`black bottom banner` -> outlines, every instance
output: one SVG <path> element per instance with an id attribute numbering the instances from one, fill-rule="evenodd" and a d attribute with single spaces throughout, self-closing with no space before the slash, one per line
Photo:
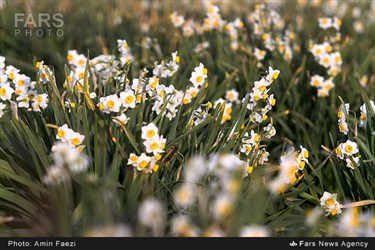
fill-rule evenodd
<path id="1" fill-rule="evenodd" d="M 171 249 L 175 250 L 186 249 L 200 249 L 208 247 L 211 249 L 228 249 L 232 250 L 241 249 L 275 249 L 279 250 L 284 249 L 289 249 L 293 250 L 302 249 L 375 249 L 375 238 L 287 238 L 289 237 L 279 238 L 272 237 L 266 238 L 144 238 L 140 237 L 126 238 L 59 238 L 0 238 L 0 250 L 23 249 L 99 249 L 117 250 L 132 249 L 136 250 L 143 249 L 157 249 L 166 250 Z"/>

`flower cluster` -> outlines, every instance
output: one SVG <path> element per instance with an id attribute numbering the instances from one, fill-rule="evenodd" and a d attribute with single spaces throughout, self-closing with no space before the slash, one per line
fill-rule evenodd
<path id="1" fill-rule="evenodd" d="M 183 171 L 183 181 L 173 194 L 174 202 L 178 208 L 179 213 L 173 218 L 172 225 L 172 232 L 174 236 L 194 237 L 198 236 L 213 237 L 220 237 L 225 236 L 225 222 L 234 212 L 236 201 L 242 185 L 243 177 L 247 176 L 248 163 L 239 159 L 238 156 L 232 154 L 220 155 L 216 154 L 206 159 L 201 156 L 192 157 L 185 165 Z M 263 227 L 255 225 L 244 225 L 240 231 L 238 236 L 247 237 L 260 237 L 268 235 L 268 231 Z M 184 213 L 193 209 L 207 209 L 207 211 L 200 211 L 208 215 L 208 224 L 202 225 L 193 224 L 193 218 Z M 206 187 L 199 185 L 205 180 L 209 180 Z"/>
<path id="2" fill-rule="evenodd" d="M 299 171 L 304 169 L 305 166 L 308 161 L 309 154 L 308 150 L 301 146 L 300 145 L 300 149 L 301 150 L 297 151 L 293 148 L 291 148 L 281 157 L 281 161 L 279 171 L 277 177 L 269 183 L 269 188 L 271 192 L 276 194 L 281 193 L 287 191 L 289 187 L 295 185 L 302 176 L 297 175 Z"/>
<path id="3" fill-rule="evenodd" d="M 347 135 L 348 131 L 349 133 L 348 117 L 350 106 L 351 105 L 349 103 L 341 104 L 339 108 L 337 113 L 338 121 L 338 127 L 340 132 L 346 135 Z"/>
<path id="4" fill-rule="evenodd" d="M 298 46 L 293 46 L 292 43 L 296 38 L 294 32 L 289 29 L 285 29 L 285 34 L 283 32 L 285 25 L 285 21 L 281 17 L 279 13 L 272 9 L 269 9 L 266 5 L 262 3 L 262 4 L 255 4 L 255 10 L 249 14 L 247 18 L 252 27 L 252 31 L 254 34 L 261 42 L 264 47 L 264 49 L 257 47 L 253 49 L 253 54 L 258 61 L 262 61 L 267 53 L 266 49 L 271 52 L 277 50 L 283 57 L 287 62 L 290 62 L 293 56 L 293 50 L 299 50 Z"/>
<path id="5" fill-rule="evenodd" d="M 342 209 L 342 204 L 340 204 L 337 200 L 337 194 L 332 194 L 328 192 L 325 191 L 320 199 L 320 205 L 324 208 L 327 213 L 326 215 L 332 215 L 341 214 L 342 212 L 341 207 Z"/>
<path id="6" fill-rule="evenodd" d="M 128 165 L 131 165 L 139 171 L 143 171 L 147 173 L 151 173 L 157 171 L 159 168 L 157 161 L 161 159 L 161 155 L 164 151 L 166 140 L 162 135 L 159 135 L 158 129 L 154 123 L 151 123 L 146 126 L 142 126 L 142 133 L 141 137 L 144 141 L 143 144 L 145 148 L 147 154 L 143 153 L 139 156 L 138 156 L 133 153 L 130 154 L 128 161 Z M 148 154 L 153 154 L 150 156 L 146 155 Z"/>
<path id="7" fill-rule="evenodd" d="M 254 86 L 250 94 L 250 101 L 246 107 L 251 111 L 250 120 L 256 123 L 260 123 L 268 118 L 267 114 L 272 108 L 276 104 L 276 100 L 273 94 L 269 95 L 268 93 L 270 90 L 268 87 L 279 77 L 280 71 L 276 69 L 272 69 L 272 67 L 269 67 L 267 75 L 259 80 L 254 82 Z"/>
<path id="8" fill-rule="evenodd" d="M 59 127 L 56 135 L 56 139 L 60 140 L 61 142 L 65 143 L 71 147 L 79 146 L 83 141 L 85 138 L 85 136 L 80 134 L 81 133 L 76 132 L 69 128 L 67 124 L 62 125 L 64 126 Z"/>
<path id="9" fill-rule="evenodd" d="M 69 144 L 62 142 L 57 142 L 52 148 L 52 158 L 55 164 L 48 168 L 47 174 L 44 177 L 43 181 L 48 185 L 57 185 L 67 181 L 70 177 L 70 174 L 78 174 L 86 171 L 89 165 L 89 159 L 85 154 L 81 153 L 79 149 L 75 147 L 71 147 Z"/>
<path id="10" fill-rule="evenodd" d="M 335 225 L 339 234 L 344 237 L 375 237 L 375 217 L 369 212 L 361 213 L 359 208 L 355 207 L 352 207 L 347 209 L 343 212 L 341 217 Z"/>
<path id="11" fill-rule="evenodd" d="M 20 73 L 20 70 L 11 65 L 5 66 L 5 57 L 0 56 L 0 117 L 2 117 L 8 104 L 16 103 L 19 108 L 24 108 L 29 111 L 40 112 L 48 106 L 49 99 L 47 93 L 38 93 L 36 87 L 37 81 L 31 81 L 30 77 L 29 77 L 24 74 Z M 39 81 L 44 84 L 48 81 L 49 77 L 52 77 L 51 70 L 42 62 L 37 62 L 36 67 L 38 71 Z"/>
<path id="12" fill-rule="evenodd" d="M 334 150 L 336 154 L 339 159 L 344 160 L 345 158 L 346 166 L 349 168 L 353 169 L 357 168 L 360 164 L 359 161 L 360 157 L 358 153 L 359 153 L 358 146 L 356 143 L 349 140 L 348 140 L 344 143 L 340 143 L 338 147 Z"/>
<path id="13" fill-rule="evenodd" d="M 328 76 L 327 80 L 322 76 L 316 74 L 312 76 L 310 81 L 310 85 L 318 89 L 318 97 L 325 97 L 329 96 L 329 92 L 334 86 L 333 79 L 336 75 L 342 71 L 342 59 L 341 55 L 339 51 L 339 44 L 338 44 L 341 40 L 341 35 L 339 31 L 341 24 L 341 20 L 336 17 L 332 18 L 319 18 L 319 27 L 325 30 L 333 27 L 335 31 L 333 36 L 328 35 L 323 43 L 310 44 L 310 51 L 313 55 L 318 63 L 325 68 Z"/>

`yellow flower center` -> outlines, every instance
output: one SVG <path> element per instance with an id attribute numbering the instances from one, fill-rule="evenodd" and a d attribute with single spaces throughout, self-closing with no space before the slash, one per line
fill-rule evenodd
<path id="1" fill-rule="evenodd" d="M 70 61 L 72 61 L 74 59 L 73 55 L 69 54 L 67 56 L 67 60 Z"/>
<path id="2" fill-rule="evenodd" d="M 144 160 L 142 160 L 139 165 L 141 168 L 144 168 L 148 165 L 148 161 Z"/>
<path id="3" fill-rule="evenodd" d="M 202 82 L 203 78 L 202 76 L 197 76 L 196 79 L 197 82 Z"/>
<path id="4" fill-rule="evenodd" d="M 325 203 L 327 204 L 325 205 L 331 206 L 335 204 L 335 200 L 332 198 L 328 198 L 330 199 L 327 199 Z"/>
<path id="5" fill-rule="evenodd" d="M 207 68 L 203 68 L 203 74 L 207 75 L 208 71 L 208 69 Z"/>
<path id="6" fill-rule="evenodd" d="M 156 134 L 157 133 L 153 130 L 149 130 L 147 131 L 147 135 L 149 138 L 153 138 Z"/>
<path id="7" fill-rule="evenodd" d="M 338 156 L 341 152 L 341 150 L 338 146 L 335 150 L 335 152 Z"/>
<path id="8" fill-rule="evenodd" d="M 151 87 L 154 88 L 156 88 L 157 84 L 158 86 L 159 80 L 158 78 L 154 78 L 156 79 L 151 83 Z"/>
<path id="9" fill-rule="evenodd" d="M 353 151 L 353 147 L 351 145 L 347 145 L 345 148 L 345 151 L 349 153 Z"/>
<path id="10" fill-rule="evenodd" d="M 109 108 L 113 108 L 115 106 L 115 102 L 111 100 L 110 99 L 107 103 L 107 105 Z"/>
<path id="11" fill-rule="evenodd" d="M 22 79 L 18 81 L 18 85 L 21 86 L 23 86 L 25 83 L 26 82 Z"/>
<path id="12" fill-rule="evenodd" d="M 159 169 L 159 165 L 157 164 L 156 163 L 153 167 L 153 171 L 155 172 Z"/>
<path id="13" fill-rule="evenodd" d="M 105 108 L 104 104 L 102 103 L 99 104 L 99 109 L 102 110 L 106 109 Z"/>
<path id="14" fill-rule="evenodd" d="M 308 158 L 309 156 L 309 151 L 305 150 L 304 155 L 305 158 Z"/>
<path id="15" fill-rule="evenodd" d="M 271 104 L 273 106 L 275 106 L 276 102 L 276 99 L 272 99 Z"/>
<path id="16" fill-rule="evenodd" d="M 130 104 L 134 102 L 134 97 L 131 95 L 130 95 L 125 98 L 125 102 L 128 104 Z"/>
<path id="17" fill-rule="evenodd" d="M 39 102 L 42 102 L 43 99 L 41 95 L 40 95 L 35 99 Z"/>
<path id="18" fill-rule="evenodd" d="M 80 143 L 80 142 L 79 138 L 75 137 L 77 138 L 73 138 L 71 142 L 72 142 L 73 145 L 79 145 Z"/>
<path id="19" fill-rule="evenodd" d="M 323 64 L 329 64 L 329 59 L 327 57 L 323 59 Z"/>
<path id="20" fill-rule="evenodd" d="M 13 72 L 12 71 L 9 75 L 9 77 L 12 81 L 13 80 L 15 76 Z"/>
<path id="21" fill-rule="evenodd" d="M 260 96 L 256 95 L 255 97 L 254 95 L 254 98 L 257 102 L 260 98 Z"/>
<path id="22" fill-rule="evenodd" d="M 158 154 L 155 156 L 155 158 L 157 161 L 161 159 L 162 155 Z"/>
<path id="23" fill-rule="evenodd" d="M 151 149 L 154 150 L 158 149 L 159 147 L 158 143 L 152 143 L 150 146 Z"/>
<path id="24" fill-rule="evenodd" d="M 274 71 L 272 77 L 275 81 L 278 77 L 279 75 L 279 72 L 277 71 L 275 73 Z"/>
<path id="25" fill-rule="evenodd" d="M 338 118 L 342 118 L 343 117 L 343 113 L 340 109 L 337 114 Z"/>
<path id="26" fill-rule="evenodd" d="M 303 169 L 305 166 L 305 162 L 303 161 L 301 161 L 299 165 L 299 167 Z"/>
<path id="27" fill-rule="evenodd" d="M 336 215 L 338 211 L 336 210 L 338 209 L 333 209 L 331 212 L 332 215 Z"/>
<path id="28" fill-rule="evenodd" d="M 265 89 L 266 91 L 266 85 L 261 85 L 259 88 L 259 90 L 263 92 Z"/>
<path id="29" fill-rule="evenodd" d="M 136 100 L 139 101 L 143 100 L 142 99 L 142 95 L 140 94 L 136 96 Z"/>
<path id="30" fill-rule="evenodd" d="M 251 174 L 253 170 L 253 166 L 249 166 L 247 169 L 247 173 L 250 174 Z"/>
<path id="31" fill-rule="evenodd" d="M 176 63 L 179 63 L 180 61 L 180 57 L 178 56 L 177 55 L 175 59 Z"/>
<path id="32" fill-rule="evenodd" d="M 84 72 L 80 72 L 82 73 L 79 73 L 79 78 L 84 78 Z"/>
<path id="33" fill-rule="evenodd" d="M 259 142 L 260 138 L 260 137 L 257 133 L 254 137 L 255 142 Z"/>
<path id="34" fill-rule="evenodd" d="M 192 97 L 196 97 L 198 93 L 196 92 L 198 91 L 192 91 L 191 94 Z"/>
<path id="35" fill-rule="evenodd" d="M 58 136 L 60 137 L 64 137 L 65 135 L 65 131 L 63 129 L 59 129 L 61 130 L 58 130 Z"/>
<path id="36" fill-rule="evenodd" d="M 190 103 L 190 99 L 188 98 L 184 98 L 183 103 L 183 104 L 187 104 Z"/>
<path id="37" fill-rule="evenodd" d="M 358 118 L 363 121 L 366 120 L 366 115 L 364 114 L 360 114 L 362 115 Z"/>
<path id="38" fill-rule="evenodd" d="M 340 123 L 339 128 L 340 132 L 344 131 L 345 130 L 345 126 L 341 124 Z"/>
<path id="39" fill-rule="evenodd" d="M 137 161 L 138 157 L 134 155 L 133 154 L 130 158 L 130 160 L 134 162 Z"/>
<path id="40" fill-rule="evenodd" d="M 85 60 L 81 59 L 80 59 L 78 62 L 78 64 L 82 66 L 83 64 L 84 66 Z"/>
<path id="41" fill-rule="evenodd" d="M 41 73 L 40 76 L 40 78 L 45 79 L 46 78 L 46 74 L 45 73 Z"/>
<path id="42" fill-rule="evenodd" d="M 5 88 L 0 88 L 0 95 L 5 95 L 7 91 L 6 90 Z"/>

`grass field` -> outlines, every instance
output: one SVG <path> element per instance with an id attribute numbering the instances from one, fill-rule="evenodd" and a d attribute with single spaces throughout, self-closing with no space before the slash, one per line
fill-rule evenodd
<path id="1" fill-rule="evenodd" d="M 375 1 L 133 1 L 43 1 L 0 1 L 0 236 L 174 236 L 195 237 L 225 236 L 260 237 L 277 236 L 375 236 L 375 28 Z"/>

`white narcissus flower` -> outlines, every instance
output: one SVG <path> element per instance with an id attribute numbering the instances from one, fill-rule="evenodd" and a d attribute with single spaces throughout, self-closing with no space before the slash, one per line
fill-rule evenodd
<path id="1" fill-rule="evenodd" d="M 230 89 L 232 90 L 228 90 L 226 93 L 226 94 L 225 98 L 230 102 L 237 102 L 240 100 L 238 99 L 239 93 L 234 89 Z"/>
<path id="2" fill-rule="evenodd" d="M 356 157 L 350 157 L 346 159 L 347 167 L 353 169 L 357 168 L 360 164 L 359 163 L 359 158 L 358 156 Z"/>
<path id="3" fill-rule="evenodd" d="M 71 133 L 73 132 L 70 128 L 69 129 L 67 124 L 62 125 L 64 126 L 59 127 L 56 135 L 56 139 L 58 139 L 62 141 L 62 142 L 66 142 L 68 139 L 66 138 L 69 138 L 70 134 Z"/>
<path id="4" fill-rule="evenodd" d="M 67 140 L 71 146 L 77 146 L 81 144 L 82 144 L 82 143 L 85 138 L 85 136 L 80 134 L 81 133 L 76 132 L 72 131 L 74 132 L 71 132 L 68 136 Z"/>
<path id="5" fill-rule="evenodd" d="M 267 88 L 270 84 L 271 83 L 264 78 L 260 79 L 262 80 L 256 81 L 254 83 L 254 87 L 258 89 L 259 89 L 260 92 L 263 92 L 267 90 Z"/>
<path id="6" fill-rule="evenodd" d="M 177 188 L 173 195 L 174 201 L 177 206 L 184 208 L 191 206 L 195 201 L 196 197 L 196 190 L 194 190 L 194 186 L 190 184 L 186 183 Z"/>
<path id="7" fill-rule="evenodd" d="M 343 153 L 344 154 L 348 156 L 350 156 L 354 154 L 358 153 L 358 147 L 356 143 L 349 140 L 348 140 L 342 145 Z"/>
<path id="8" fill-rule="evenodd" d="M 359 118 L 359 126 L 365 128 L 366 128 L 367 122 L 367 108 L 366 104 L 363 104 L 360 108 L 361 114 Z M 370 107 L 368 108 L 375 112 L 375 105 L 374 101 L 370 100 Z"/>
<path id="9" fill-rule="evenodd" d="M 117 118 L 112 120 L 115 122 L 115 123 L 120 125 L 121 122 L 122 125 L 126 125 L 128 121 L 131 118 L 129 118 L 124 114 L 126 113 L 123 113 L 119 116 L 114 117 Z"/>
<path id="10" fill-rule="evenodd" d="M 328 216 L 329 214 L 334 215 L 339 214 L 343 211 L 341 211 L 342 206 L 337 200 L 337 194 L 332 194 L 328 192 L 325 191 L 320 199 L 320 204 L 326 211 Z"/>
<path id="11" fill-rule="evenodd" d="M 148 199 L 142 202 L 138 210 L 138 219 L 141 224 L 147 227 L 156 229 L 160 227 L 163 224 L 164 220 L 164 212 L 163 207 L 160 201 L 159 201 L 154 198 L 148 198 Z"/>
<path id="12" fill-rule="evenodd" d="M 12 87 L 11 88 L 9 83 L 4 83 L 0 84 L 0 99 L 3 101 L 10 100 L 12 96 L 13 92 L 14 94 L 14 89 Z"/>
<path id="13" fill-rule="evenodd" d="M 33 103 L 32 102 L 33 111 L 36 112 L 40 112 L 42 108 L 43 109 L 44 109 L 48 106 L 49 98 L 48 100 L 48 96 L 45 92 L 44 94 L 40 94 L 36 96 L 32 99 Z"/>
<path id="14" fill-rule="evenodd" d="M 170 14 L 169 18 L 171 21 L 174 27 L 179 27 L 183 25 L 185 21 L 183 16 L 182 15 L 178 15 L 177 12 L 172 12 L 174 13 Z"/>
<path id="15" fill-rule="evenodd" d="M 158 133 L 158 129 L 154 123 L 151 123 L 146 126 L 143 126 L 141 130 L 142 130 L 142 133 L 141 138 L 145 140 L 153 139 L 154 138 L 158 138 L 159 134 Z"/>
<path id="16" fill-rule="evenodd" d="M 196 88 L 201 87 L 204 83 L 207 77 L 208 70 L 206 69 L 202 63 L 201 62 L 199 66 L 194 68 L 194 71 L 193 71 L 189 80 Z"/>
<path id="17" fill-rule="evenodd" d="M 257 59 L 257 60 L 261 61 L 265 58 L 266 54 L 266 51 L 265 50 L 261 50 L 257 48 L 255 48 L 254 51 L 254 55 Z"/>
<path id="18" fill-rule="evenodd" d="M 144 153 L 142 153 L 137 159 L 136 167 L 138 171 L 142 171 L 142 170 L 146 169 L 146 168 L 149 164 L 151 161 L 151 157 L 148 156 Z"/>
<path id="19" fill-rule="evenodd" d="M 118 39 L 117 41 L 118 45 L 118 48 L 119 52 L 123 54 L 123 53 L 127 53 L 128 51 L 128 44 L 126 40 L 124 39 L 125 40 Z"/>
<path id="20" fill-rule="evenodd" d="M 332 27 L 332 19 L 330 18 L 320 18 L 318 19 L 319 25 L 319 27 L 325 30 Z"/>
<path id="21" fill-rule="evenodd" d="M 123 107 L 128 108 L 135 108 L 136 104 L 136 97 L 133 91 L 134 90 L 129 89 L 129 90 L 120 93 L 120 99 L 123 106 Z"/>
<path id="22" fill-rule="evenodd" d="M 116 94 L 112 94 L 114 95 L 110 95 L 105 98 L 105 104 L 109 111 L 114 112 L 118 112 L 120 111 L 121 103 L 122 105 L 121 101 Z"/>
<path id="23" fill-rule="evenodd" d="M 152 153 L 155 155 L 159 154 L 163 152 L 164 152 L 164 148 L 166 143 L 166 139 L 161 136 L 155 136 L 151 139 L 146 140 L 144 143 L 143 143 L 146 149 L 147 154 L 148 153 Z"/>
<path id="24" fill-rule="evenodd" d="M 318 75 L 313 75 L 311 78 L 310 85 L 314 87 L 318 87 L 317 88 L 322 86 L 324 81 L 324 78 L 322 76 Z"/>
<path id="25" fill-rule="evenodd" d="M 271 67 L 269 67 L 268 71 L 268 75 L 266 76 L 266 80 L 271 83 L 279 77 L 280 71 L 281 70 L 274 69 Z"/>

